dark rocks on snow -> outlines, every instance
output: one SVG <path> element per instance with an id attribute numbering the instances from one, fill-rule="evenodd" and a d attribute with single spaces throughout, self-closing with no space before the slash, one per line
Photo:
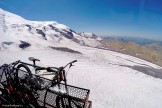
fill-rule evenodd
<path id="1" fill-rule="evenodd" d="M 97 39 L 98 37 L 98 36 L 92 33 L 92 37 L 93 39 Z"/>
<path id="2" fill-rule="evenodd" d="M 81 52 L 73 50 L 69 48 L 63 47 L 51 47 L 52 49 L 61 51 L 73 53 L 79 54 L 83 54 Z"/>
<path id="3" fill-rule="evenodd" d="M 74 30 L 70 29 L 69 28 L 70 32 L 76 33 L 77 34 Z"/>
<path id="4" fill-rule="evenodd" d="M 60 32 L 61 34 L 65 36 L 65 37 L 69 39 L 73 39 L 74 38 L 72 32 L 70 31 L 66 31 L 68 30 L 63 29 L 63 33 L 61 30 Z"/>
<path id="5" fill-rule="evenodd" d="M 13 44 L 13 42 L 3 42 L 3 44 L 9 45 Z"/>
<path id="6" fill-rule="evenodd" d="M 58 29 L 57 28 L 50 24 L 48 26 L 52 28 L 54 30 Z"/>
<path id="7" fill-rule="evenodd" d="M 32 28 L 32 26 L 28 24 L 25 24 L 26 27 L 27 25 L 29 32 Z"/>
<path id="8" fill-rule="evenodd" d="M 79 42 L 81 41 L 75 38 L 73 38 L 73 41 L 77 43 L 81 43 Z"/>
<path id="9" fill-rule="evenodd" d="M 19 41 L 22 43 L 18 46 L 23 49 L 24 49 L 31 46 L 31 44 L 27 42 L 23 41 Z"/>
<path id="10" fill-rule="evenodd" d="M 58 32 L 62 35 L 69 39 L 73 39 L 74 38 L 72 32 L 76 32 L 70 29 L 69 31 L 65 29 L 60 30 L 53 26 L 54 25 L 49 24 L 48 26 L 52 28 L 51 29 L 56 31 L 57 32 Z"/>
<path id="11" fill-rule="evenodd" d="M 40 29 L 36 29 L 37 33 L 42 35 L 42 37 L 44 37 L 47 41 L 45 33 L 41 30 Z"/>

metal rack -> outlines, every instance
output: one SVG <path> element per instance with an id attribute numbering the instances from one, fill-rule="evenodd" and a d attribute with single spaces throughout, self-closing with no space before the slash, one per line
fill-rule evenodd
<path id="1" fill-rule="evenodd" d="M 66 93 L 64 92 L 65 88 L 65 84 L 61 83 L 60 84 L 60 88 L 59 90 L 57 85 L 44 90 L 38 90 L 37 93 L 39 94 L 39 98 L 37 100 L 40 105 L 45 107 L 48 108 L 56 108 L 56 100 L 57 96 L 63 96 L 65 97 L 64 101 L 69 101 L 66 99 L 71 98 L 69 99 L 73 100 L 73 103 L 71 103 L 72 108 L 78 108 L 78 107 L 75 106 L 74 103 L 79 105 L 79 108 L 87 108 L 92 108 L 92 102 L 88 100 L 90 92 L 90 90 L 74 86 L 70 85 L 66 85 L 66 86 L 68 89 L 68 93 Z M 41 78 L 42 80 L 49 83 L 53 81 L 51 80 L 37 75 L 33 75 L 33 76 Z M 4 78 L 4 74 L 0 74 L 1 82 L 1 83 L 5 83 L 6 81 L 5 76 Z M 22 73 L 22 76 L 24 72 L 24 76 L 26 72 L 22 70 L 18 70 Z M 15 71 L 13 70 L 11 75 L 15 76 L 13 75 L 16 73 L 14 73 Z M 2 71 L 4 70 L 0 69 L 0 73 L 4 73 Z"/>

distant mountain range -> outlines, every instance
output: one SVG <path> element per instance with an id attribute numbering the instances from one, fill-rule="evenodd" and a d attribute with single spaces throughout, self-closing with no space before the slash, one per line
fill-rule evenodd
<path id="1" fill-rule="evenodd" d="M 160 44 L 158 45 L 162 46 L 162 41 L 154 40 L 140 37 L 135 37 L 121 36 L 122 37 L 118 36 L 108 36 L 106 37 L 107 36 L 103 37 L 104 39 L 115 40 L 121 41 L 124 42 L 134 42 L 140 45 L 145 45 L 156 44 Z"/>

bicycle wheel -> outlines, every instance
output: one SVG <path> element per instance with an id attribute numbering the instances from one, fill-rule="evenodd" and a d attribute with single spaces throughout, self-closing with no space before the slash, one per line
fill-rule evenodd
<path id="1" fill-rule="evenodd" d="M 56 101 L 56 107 L 59 108 L 83 108 L 83 104 L 82 106 L 78 101 L 76 101 L 69 97 L 63 96 L 57 96 Z"/>
<path id="2" fill-rule="evenodd" d="M 32 86 L 34 86 L 30 84 L 30 81 L 32 77 L 32 74 L 28 66 L 23 64 L 19 64 L 16 69 L 16 74 L 17 84 L 19 85 L 19 89 L 22 95 L 21 99 L 25 105 L 27 107 L 31 108 L 35 108 L 40 107 L 37 101 L 37 98 L 34 94 L 35 91 L 34 91 Z"/>
<path id="3" fill-rule="evenodd" d="M 24 75 L 32 75 L 32 74 L 28 66 L 24 64 L 19 64 L 16 68 L 16 72 L 18 75 L 18 77 L 24 77 Z"/>

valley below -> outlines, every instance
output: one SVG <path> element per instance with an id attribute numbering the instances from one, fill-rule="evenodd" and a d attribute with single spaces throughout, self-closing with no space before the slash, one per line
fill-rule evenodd
<path id="1" fill-rule="evenodd" d="M 132 56 L 137 57 L 144 60 L 154 63 L 160 66 L 162 66 L 162 46 L 157 42 L 149 44 L 143 45 L 139 44 L 135 42 L 124 42 L 119 40 L 109 39 L 104 39 L 100 42 L 104 44 L 106 49 L 114 51 L 121 53 L 127 54 Z M 145 42 L 145 40 L 142 41 Z"/>

